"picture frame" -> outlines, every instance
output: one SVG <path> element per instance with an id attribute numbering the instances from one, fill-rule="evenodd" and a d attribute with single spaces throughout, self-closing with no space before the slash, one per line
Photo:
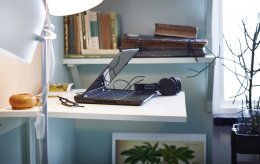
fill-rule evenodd
<path id="1" fill-rule="evenodd" d="M 202 164 L 206 163 L 206 134 L 182 133 L 183 134 L 175 133 L 116 133 L 112 133 L 112 164 L 117 164 L 130 163 L 136 160 L 138 164 L 142 164 L 141 159 L 151 163 L 156 161 L 159 163 L 163 161 L 172 160 L 177 160 L 179 164 L 182 164 L 186 162 L 193 164 Z M 183 156 L 177 155 L 173 158 L 171 160 L 169 155 L 167 158 L 167 154 L 170 154 L 178 152 L 182 151 Z M 138 157 L 138 154 L 147 153 L 152 153 L 151 158 L 148 159 L 146 154 L 146 158 Z"/>

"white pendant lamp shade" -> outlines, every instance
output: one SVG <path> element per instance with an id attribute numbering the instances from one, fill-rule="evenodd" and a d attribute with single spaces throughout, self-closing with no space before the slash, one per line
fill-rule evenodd
<path id="1" fill-rule="evenodd" d="M 38 41 L 36 37 L 41 35 L 45 21 L 46 13 L 44 4 L 42 0 L 0 0 L 0 21 L 2 22 L 0 26 L 0 55 L 6 55 L 21 59 L 23 61 L 28 63 L 32 60 Z M 47 2 L 50 14 L 56 16 L 60 16 L 69 15 L 85 11 L 96 6 L 104 0 L 47 0 Z"/>
<path id="2" fill-rule="evenodd" d="M 96 6 L 100 4 L 103 0 L 47 0 L 48 8 L 49 8 L 49 12 L 51 15 L 58 16 L 72 15 L 73 14 L 85 11 Z"/>
<path id="3" fill-rule="evenodd" d="M 18 58 L 27 63 L 31 62 L 33 56 L 38 42 L 36 39 L 37 36 L 41 36 L 42 31 L 45 19 L 45 8 L 42 0 L 0 0 L 0 18 L 1 22 L 0 29 L 0 55 L 5 54 L 13 57 Z"/>

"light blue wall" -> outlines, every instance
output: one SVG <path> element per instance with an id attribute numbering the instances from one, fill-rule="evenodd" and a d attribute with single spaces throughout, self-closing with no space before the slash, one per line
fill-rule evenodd
<path id="1" fill-rule="evenodd" d="M 57 83 L 67 82 L 71 82 L 71 76 L 68 72 L 68 68 L 62 64 L 62 62 L 64 51 L 64 44 L 63 40 L 64 36 L 62 32 L 63 30 L 63 19 L 60 17 L 54 17 L 55 16 L 51 17 L 51 19 L 52 22 L 55 26 L 55 31 L 54 31 L 57 35 L 57 37 L 53 42 L 54 51 L 55 55 L 55 66 L 54 75 L 52 79 L 50 79 L 50 82 Z"/>
<path id="2" fill-rule="evenodd" d="M 206 0 L 192 0 L 194 1 L 186 0 L 151 0 L 130 0 L 126 1 L 118 0 L 105 0 L 102 4 L 95 8 L 96 10 L 105 11 L 117 11 L 120 15 L 121 19 L 122 33 L 139 34 L 153 34 L 155 28 L 154 23 L 163 23 L 184 25 L 188 25 L 197 26 L 199 29 L 199 36 L 205 36 L 206 7 L 207 3 Z"/>
<path id="3" fill-rule="evenodd" d="M 182 79 L 183 89 L 185 92 L 188 118 L 186 123 L 168 123 L 146 122 L 115 121 L 85 120 L 76 120 L 75 124 L 76 134 L 76 164 L 93 163 L 111 163 L 111 141 L 113 132 L 136 132 L 159 133 L 203 133 L 207 134 L 207 163 L 211 163 L 212 135 L 212 122 L 211 113 L 206 113 L 207 80 L 207 73 L 205 72 L 198 77 L 187 80 L 186 76 L 194 73 L 187 70 L 190 68 L 195 68 L 200 69 L 204 67 L 204 64 L 160 64 L 145 64 L 143 65 L 128 65 L 120 74 L 119 78 L 127 79 L 139 75 L 146 75 L 146 82 L 157 82 L 164 77 L 178 76 Z M 200 0 L 193 1 L 187 0 L 164 0 L 160 1 L 154 0 L 131 0 L 127 1 L 115 0 L 106 0 L 95 9 L 105 11 L 110 11 L 114 10 L 120 13 L 121 21 L 122 33 L 153 35 L 154 31 L 154 23 L 158 22 L 163 23 L 187 25 L 193 25 L 199 27 L 199 37 L 204 38 L 206 35 L 206 0 Z M 95 66 L 80 66 L 79 70 L 81 74 L 81 81 L 84 87 L 88 87 L 105 65 L 99 65 Z M 164 108 L 162 103 L 161 108 Z"/>
<path id="4" fill-rule="evenodd" d="M 163 77 L 177 76 L 181 78 L 186 97 L 187 114 L 188 116 L 186 123 L 168 123 L 146 122 L 117 121 L 95 120 L 75 120 L 75 122 L 71 120 L 53 120 L 50 124 L 50 133 L 54 133 L 49 138 L 51 144 L 49 147 L 51 153 L 50 162 L 54 164 L 58 161 L 63 161 L 62 156 L 63 150 L 70 160 L 74 160 L 75 164 L 98 163 L 107 164 L 111 163 L 111 142 L 112 132 L 136 132 L 159 133 L 202 133 L 207 134 L 207 163 L 211 163 L 212 153 L 212 120 L 211 113 L 206 113 L 207 81 L 207 73 L 205 72 L 195 78 L 187 79 L 186 76 L 192 74 L 187 68 L 195 68 L 200 69 L 204 67 L 204 64 L 166 64 L 157 65 L 150 64 L 146 65 L 128 65 L 121 74 L 119 78 L 129 78 L 136 75 L 144 75 L 148 78 L 146 82 L 157 82 Z M 119 0 L 105 0 L 96 10 L 109 11 L 114 10 L 118 11 L 121 17 L 122 33 L 141 34 L 146 34 L 151 35 L 154 31 L 154 23 L 158 22 L 163 23 L 189 25 L 193 25 L 199 27 L 199 37 L 203 38 L 206 37 L 206 10 L 207 0 L 135 0 L 129 0 L 125 1 Z M 57 63 L 53 82 L 71 82 L 71 78 L 66 67 L 62 65 L 61 60 L 63 56 L 63 29 L 62 18 L 53 17 L 52 20 L 55 25 L 58 36 L 54 43 Z M 79 67 L 81 81 L 84 87 L 88 87 L 105 65 L 89 66 L 88 65 Z M 0 137 L 0 146 L 5 145 L 4 141 L 11 143 L 10 136 L 23 139 L 24 135 L 21 131 L 23 131 L 23 127 L 21 127 Z M 15 148 L 20 149 L 25 148 L 22 141 L 16 145 L 7 146 L 7 150 Z M 0 155 L 0 164 L 3 156 L 12 157 L 3 150 Z M 62 149 L 64 143 L 70 144 L 66 146 L 71 150 Z M 68 135 L 68 132 L 74 133 L 67 138 L 63 135 Z M 18 162 L 24 159 L 18 154 Z M 66 163 L 71 163 L 68 159 Z M 14 133 L 19 133 L 19 135 L 13 134 Z"/>
<path id="5" fill-rule="evenodd" d="M 207 134 L 207 157 L 209 161 L 211 159 L 212 137 L 212 122 L 211 113 L 206 113 L 206 90 L 207 82 L 205 73 L 198 77 L 190 79 L 185 78 L 192 72 L 188 72 L 188 68 L 194 68 L 201 69 L 206 65 L 187 64 L 181 65 L 183 64 L 172 65 L 147 65 L 143 66 L 137 65 L 138 66 L 132 65 L 128 66 L 121 77 L 126 77 L 138 74 L 145 75 L 152 81 L 157 81 L 162 77 L 178 76 L 182 79 L 183 89 L 185 92 L 187 111 L 187 123 L 168 123 L 146 122 L 116 121 L 85 120 L 76 120 L 75 124 L 76 134 L 75 139 L 76 137 L 76 163 L 80 164 L 87 163 L 110 163 L 106 161 L 111 161 L 111 137 L 113 132 L 136 132 L 159 133 L 203 133 Z M 163 108 L 164 104 L 160 104 L 160 108 Z M 171 109 L 174 110 L 174 105 Z M 89 67 L 89 71 L 91 71 Z M 156 77 L 152 76 L 156 75 Z"/>
<path id="6" fill-rule="evenodd" d="M 49 159 L 49 163 L 52 164 L 73 164 L 75 160 L 75 143 L 74 145 L 75 137 L 74 121 L 75 120 L 71 119 L 50 118 L 49 121 L 49 149 L 48 147 L 49 153 L 48 151 Z"/>
<path id="7" fill-rule="evenodd" d="M 11 131 L 0 136 L 0 163 L 5 164 L 25 164 L 26 162 L 26 149 L 25 142 L 26 144 L 25 133 L 25 125 L 23 125 L 21 126 L 16 128 Z"/>

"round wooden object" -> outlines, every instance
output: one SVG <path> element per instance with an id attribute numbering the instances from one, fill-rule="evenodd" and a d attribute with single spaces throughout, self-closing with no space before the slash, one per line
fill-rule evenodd
<path id="1" fill-rule="evenodd" d="M 9 98 L 9 102 L 13 109 L 17 110 L 24 109 L 32 108 L 35 104 L 37 101 L 35 97 L 34 97 L 30 94 L 16 94 L 18 95 L 13 95 Z"/>

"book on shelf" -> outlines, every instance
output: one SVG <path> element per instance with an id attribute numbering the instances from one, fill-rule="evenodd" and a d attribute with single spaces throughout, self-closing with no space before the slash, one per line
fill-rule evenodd
<path id="1" fill-rule="evenodd" d="M 120 32 L 119 22 L 119 18 L 118 13 L 117 13 L 113 11 L 111 12 L 100 12 L 99 14 L 99 18 L 98 22 L 99 26 L 99 37 L 100 49 L 118 49 L 118 43 Z"/>
<path id="2" fill-rule="evenodd" d="M 181 38 L 167 37 L 163 37 L 147 35 L 128 35 L 126 34 L 122 36 L 121 40 L 121 44 L 120 48 L 124 48 L 123 49 L 127 48 L 131 48 L 150 49 L 190 49 L 188 48 L 197 49 L 203 49 L 208 43 L 207 39 L 189 38 Z"/>
<path id="3" fill-rule="evenodd" d="M 89 27 L 90 25 L 89 29 L 90 29 L 89 33 L 90 37 L 89 36 L 90 40 L 90 45 L 89 49 L 99 49 L 99 36 L 98 19 L 98 12 L 96 11 L 92 11 L 88 10 L 87 13 L 87 14 L 89 17 Z"/>
<path id="4" fill-rule="evenodd" d="M 109 13 L 105 12 L 100 12 L 98 16 L 99 16 L 99 20 L 98 18 L 99 24 L 98 22 L 99 28 L 99 43 L 100 45 L 99 44 L 100 49 L 111 49 L 112 47 L 111 27 L 110 22 L 111 22 L 110 15 Z"/>
<path id="5" fill-rule="evenodd" d="M 105 54 L 103 53 L 113 54 L 117 54 L 119 50 L 118 49 L 118 43 L 120 31 L 119 24 L 119 18 L 118 13 L 113 11 L 109 12 L 105 12 L 93 11 L 88 10 L 80 13 L 68 16 L 64 16 L 64 54 L 93 54 L 97 53 Z"/>
<path id="6" fill-rule="evenodd" d="M 85 34 L 84 33 L 83 36 L 85 35 L 86 40 L 86 46 L 82 48 L 84 49 L 86 49 L 90 48 L 90 26 L 89 22 L 90 24 L 89 19 L 89 15 L 87 11 L 85 11 L 83 15 L 84 19 L 85 20 L 81 22 L 83 23 L 84 22 L 83 26 L 85 26 Z"/>
<path id="7" fill-rule="evenodd" d="M 155 23 L 155 35 L 160 36 L 176 37 L 189 38 L 197 38 L 198 30 L 198 28 L 194 26 L 175 25 L 170 24 L 156 23 Z"/>
<path id="8" fill-rule="evenodd" d="M 74 38 L 74 15 L 69 15 L 68 18 L 68 53 L 75 53 L 75 49 L 74 44 L 75 43 Z"/>
<path id="9" fill-rule="evenodd" d="M 141 50 L 134 56 L 137 58 L 159 58 L 176 57 L 203 57 L 207 54 L 205 50 L 206 49 L 194 49 L 196 50 L 190 49 L 156 49 L 151 49 L 147 50 Z"/>
<path id="10" fill-rule="evenodd" d="M 67 54 L 80 53 L 81 49 L 81 45 L 80 36 L 81 38 L 79 31 L 80 31 L 79 28 L 80 28 L 78 18 L 79 20 L 79 15 L 77 14 L 73 14 L 75 15 L 64 16 L 64 54 Z"/>
<path id="11" fill-rule="evenodd" d="M 69 16 L 64 16 L 64 54 L 68 54 L 69 52 L 68 48 L 69 50 L 69 46 L 68 43 L 69 45 L 68 36 L 68 23 L 69 19 L 68 21 L 69 17 L 68 19 Z"/>
<path id="12" fill-rule="evenodd" d="M 112 42 L 111 49 L 118 49 L 118 46 L 119 42 L 118 44 L 120 33 L 120 27 L 119 20 L 119 16 L 117 12 L 112 12 L 114 11 L 110 12 L 109 11 L 110 17 L 110 24 L 111 34 L 111 38 Z"/>
<path id="13" fill-rule="evenodd" d="M 206 55 L 206 53 L 205 48 L 208 42 L 206 39 L 191 38 L 187 38 L 165 37 L 160 36 L 142 35 L 128 35 L 126 34 L 122 36 L 121 40 L 121 44 L 120 48 L 124 49 L 129 48 L 139 48 L 139 52 L 137 53 L 135 57 L 145 58 L 152 57 L 201 57 Z"/>
<path id="14" fill-rule="evenodd" d="M 79 30 L 78 28 L 80 35 L 80 41 L 81 49 L 86 49 L 87 47 L 87 39 L 86 34 L 88 33 L 86 33 L 85 18 L 86 12 L 81 12 L 80 14 L 79 12 L 79 16 L 78 20 L 79 24 Z"/>
<path id="15" fill-rule="evenodd" d="M 77 54 L 80 54 L 81 50 L 81 35 L 82 37 L 81 26 L 80 16 L 79 14 L 75 14 L 74 17 L 74 47 L 75 51 L 73 51 Z"/>

